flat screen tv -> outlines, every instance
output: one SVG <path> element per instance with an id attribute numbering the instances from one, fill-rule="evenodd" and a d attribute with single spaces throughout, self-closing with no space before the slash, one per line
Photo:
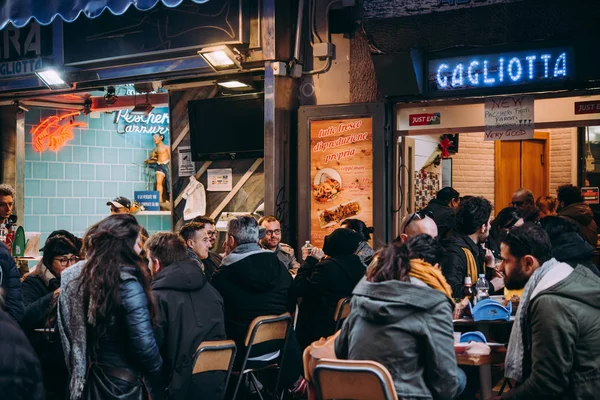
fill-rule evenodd
<path id="1" fill-rule="evenodd" d="M 192 155 L 193 161 L 261 157 L 264 153 L 264 98 L 262 94 L 256 94 L 222 97 L 192 101 L 188 102 Z"/>

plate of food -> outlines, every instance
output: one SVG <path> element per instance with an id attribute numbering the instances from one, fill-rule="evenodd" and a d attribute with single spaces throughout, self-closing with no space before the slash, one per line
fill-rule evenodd
<path id="1" fill-rule="evenodd" d="M 335 170 L 331 168 L 325 168 L 318 171 L 314 178 L 313 187 L 313 195 L 318 202 L 328 202 L 336 198 L 342 190 L 342 180 L 340 174 Z"/>
<path id="2" fill-rule="evenodd" d="M 319 211 L 318 214 L 319 221 L 321 228 L 329 227 L 330 226 L 341 223 L 344 220 L 351 217 L 357 216 L 361 211 L 360 203 L 354 200 L 346 202 L 334 207 Z"/>

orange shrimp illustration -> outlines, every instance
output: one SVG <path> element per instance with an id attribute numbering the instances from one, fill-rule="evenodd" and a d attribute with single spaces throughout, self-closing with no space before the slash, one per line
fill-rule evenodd
<path id="1" fill-rule="evenodd" d="M 88 125 L 84 122 L 76 122 L 72 120 L 70 122 L 61 125 L 60 123 L 66 119 L 80 114 L 80 112 L 74 112 L 59 117 L 57 116 L 51 116 L 40 122 L 31 132 L 33 139 L 33 143 L 32 144 L 35 151 L 40 152 L 49 149 L 53 151 L 57 151 L 64 146 L 67 142 L 73 138 L 73 129 L 77 127 L 84 127 Z"/>

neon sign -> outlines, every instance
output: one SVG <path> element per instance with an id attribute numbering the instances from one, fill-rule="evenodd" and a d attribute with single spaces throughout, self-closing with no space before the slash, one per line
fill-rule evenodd
<path id="1" fill-rule="evenodd" d="M 555 48 L 530 51 L 512 52 L 473 56 L 466 56 L 433 60 L 429 61 L 429 87 L 431 91 L 446 91 L 510 86 L 519 85 L 547 83 L 574 79 L 573 51 L 569 48 Z"/>
<path id="2" fill-rule="evenodd" d="M 72 130 L 77 127 L 84 127 L 88 125 L 84 122 L 76 122 L 72 119 L 81 113 L 79 112 L 74 112 L 59 117 L 53 116 L 46 118 L 31 130 L 32 138 L 32 144 L 35 151 L 40 152 L 49 149 L 56 152 L 66 145 L 67 142 L 73 138 L 73 134 Z M 72 118 L 68 123 L 61 123 L 68 118 Z"/>
<path id="3" fill-rule="evenodd" d="M 152 135 L 157 134 L 162 134 L 167 136 L 169 131 L 169 113 L 167 108 L 156 108 L 148 116 L 140 115 L 132 115 L 129 110 L 122 110 L 118 111 L 115 117 L 115 124 L 117 124 L 117 132 L 121 134 L 128 133 L 140 133 Z"/>

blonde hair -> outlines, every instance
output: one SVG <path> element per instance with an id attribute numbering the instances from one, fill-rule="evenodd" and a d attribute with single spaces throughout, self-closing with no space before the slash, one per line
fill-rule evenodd
<path id="1" fill-rule="evenodd" d="M 555 197 L 551 196 L 540 196 L 536 201 L 536 205 L 540 210 L 542 212 L 547 215 L 555 215 L 556 213 L 557 200 Z"/>

